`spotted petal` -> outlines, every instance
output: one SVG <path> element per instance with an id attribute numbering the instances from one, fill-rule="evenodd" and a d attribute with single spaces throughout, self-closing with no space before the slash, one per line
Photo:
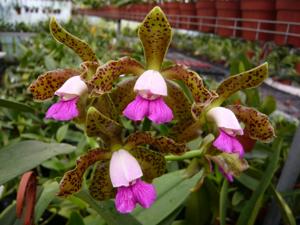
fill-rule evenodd
<path id="1" fill-rule="evenodd" d="M 219 95 L 219 99 L 217 100 L 221 103 L 227 98 L 231 95 L 240 90 L 255 87 L 261 84 L 268 76 L 268 65 L 269 64 L 265 63 L 253 69 L 241 73 L 237 75 L 231 76 L 220 84 L 216 91 Z"/>
<path id="2" fill-rule="evenodd" d="M 120 75 L 124 74 L 127 75 L 127 74 L 138 75 L 142 74 L 144 72 L 144 68 L 143 67 L 140 63 L 133 59 L 129 57 L 124 57 L 120 59 L 115 61 L 110 61 L 103 65 L 98 68 L 95 75 L 93 77 L 88 83 L 88 85 L 92 91 L 93 94 L 103 94 L 110 91 L 112 89 L 113 83 L 116 79 L 118 79 Z"/>
<path id="3" fill-rule="evenodd" d="M 202 106 L 201 108 L 202 108 L 210 103 L 216 97 L 214 93 L 212 93 L 207 89 L 205 87 L 201 77 L 196 72 L 189 70 L 184 66 L 180 65 L 175 65 L 166 69 L 161 72 L 164 77 L 173 80 L 182 80 L 189 89 L 190 90 L 195 102 L 192 108 Z M 200 113 L 198 111 L 197 115 L 193 116 L 198 117 Z M 196 111 L 192 109 L 192 112 Z"/>
<path id="4" fill-rule="evenodd" d="M 91 194 L 94 199 L 101 201 L 106 200 L 114 197 L 116 193 L 116 191 L 113 187 L 110 179 L 109 172 L 109 161 L 101 161 L 96 164 L 96 168 L 93 175 L 91 183 L 89 187 L 90 194 Z"/>
<path id="5" fill-rule="evenodd" d="M 100 160 L 107 160 L 111 157 L 111 153 L 105 150 L 101 149 L 95 149 L 90 151 L 86 154 L 80 157 L 76 162 L 76 168 L 72 170 L 65 173 L 60 183 L 60 190 L 58 194 L 60 196 L 66 197 L 70 195 L 79 191 L 82 185 L 83 177 L 84 173 L 88 168 L 88 167 L 92 165 L 96 162 Z"/>
<path id="6" fill-rule="evenodd" d="M 91 106 L 88 110 L 87 114 L 86 123 L 86 131 L 88 136 L 95 136 L 108 137 L 111 139 L 119 139 L 122 130 L 122 126 L 117 122 L 111 119 L 100 112 L 95 108 Z"/>
<path id="7" fill-rule="evenodd" d="M 82 65 L 80 65 L 82 69 L 81 77 L 82 79 L 87 81 L 91 79 L 94 74 L 95 74 L 97 69 L 100 65 L 98 62 L 92 61 L 86 61 L 82 63 L 80 64 Z"/>
<path id="8" fill-rule="evenodd" d="M 232 110 L 238 119 L 238 120 L 243 122 L 245 124 L 245 128 L 244 130 L 251 138 L 255 140 L 259 140 L 263 142 L 271 142 L 275 136 L 275 132 L 273 127 L 267 116 L 253 108 L 243 106 L 239 105 L 229 105 L 231 106 L 226 106 L 231 110 Z"/>
<path id="9" fill-rule="evenodd" d="M 164 58 L 169 46 L 171 40 L 172 34 L 171 28 L 169 23 L 165 15 L 162 10 L 158 7 L 154 7 L 146 17 L 140 26 L 138 33 L 144 49 L 144 53 L 146 61 L 147 66 L 146 67 L 147 69 L 151 69 L 159 71 Z"/>
<path id="10" fill-rule="evenodd" d="M 130 152 L 138 161 L 142 169 L 143 173 L 143 179 L 147 181 L 147 182 L 151 182 L 154 178 L 158 177 L 164 174 L 166 169 L 166 162 L 164 156 L 158 152 L 147 149 L 143 147 L 138 147 L 131 150 L 130 151 Z"/>
<path id="11" fill-rule="evenodd" d="M 51 33 L 56 40 L 72 49 L 83 61 L 93 61 L 97 62 L 97 58 L 95 54 L 88 44 L 71 34 L 67 31 L 58 23 L 54 17 L 52 17 L 50 21 L 50 29 Z"/>
<path id="12" fill-rule="evenodd" d="M 34 99 L 37 100 L 45 100 L 49 99 L 53 97 L 56 90 L 60 88 L 64 83 L 67 80 L 71 77 L 79 74 L 80 72 L 76 70 L 70 69 L 57 69 L 59 70 L 55 70 L 47 72 L 41 75 L 30 85 L 28 89 L 32 94 Z"/>
<path id="13" fill-rule="evenodd" d="M 153 150 L 157 149 L 160 153 L 165 154 L 174 154 L 179 155 L 184 153 L 187 149 L 188 148 L 184 145 L 186 144 L 176 143 L 173 139 L 162 136 L 158 137 L 154 137 L 150 132 L 137 132 L 130 135 L 127 139 L 126 143 L 128 146 L 135 147 L 141 145 L 151 145 Z"/>

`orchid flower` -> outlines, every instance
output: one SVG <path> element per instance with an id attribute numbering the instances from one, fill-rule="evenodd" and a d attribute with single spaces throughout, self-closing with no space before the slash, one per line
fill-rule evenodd
<path id="1" fill-rule="evenodd" d="M 146 17 L 140 26 L 138 32 L 144 51 L 146 66 L 129 57 L 125 57 L 115 61 L 111 61 L 98 68 L 93 78 L 87 82 L 89 87 L 94 95 L 102 95 L 113 91 L 114 82 L 118 80 L 119 76 L 124 75 L 132 75 L 137 77 L 132 89 L 128 91 L 131 97 L 121 110 L 124 116 L 134 121 L 140 121 L 146 118 L 157 124 L 168 123 L 174 119 L 186 122 L 180 124 L 180 129 L 191 124 L 193 122 L 190 115 L 193 112 L 176 108 L 178 97 L 172 91 L 173 86 L 177 84 L 172 81 L 181 80 L 190 90 L 195 100 L 193 109 L 208 104 L 215 96 L 206 89 L 200 76 L 194 72 L 181 65 L 176 65 L 166 68 L 162 68 L 162 64 L 170 43 L 172 35 L 171 28 L 166 16 L 159 7 L 154 7 Z M 176 97 L 176 101 L 172 100 Z M 185 114 L 183 118 L 182 114 Z"/>
<path id="2" fill-rule="evenodd" d="M 222 107 L 214 107 L 208 111 L 207 116 L 208 119 L 214 121 L 219 129 L 219 135 L 215 140 L 213 143 L 213 146 L 222 151 L 229 153 L 238 153 L 241 159 L 244 155 L 244 150 L 242 145 L 236 137 L 236 135 L 243 135 L 243 130 L 240 125 L 236 117 L 232 111 L 226 108 Z"/>
<path id="3" fill-rule="evenodd" d="M 132 211 L 138 202 L 143 208 L 148 208 L 152 205 L 155 200 L 156 196 L 156 192 L 153 184 L 149 184 L 141 180 L 143 173 L 141 168 L 137 160 L 128 152 L 125 150 L 121 149 L 114 152 L 111 159 L 110 164 L 110 177 L 113 187 L 118 189 L 117 190 L 116 198 L 115 202 L 117 210 L 122 213 L 128 213 Z"/>
<path id="4" fill-rule="evenodd" d="M 34 99 L 41 101 L 47 100 L 55 96 L 59 96 L 59 101 L 51 106 L 46 113 L 46 119 L 52 119 L 60 121 L 66 121 L 71 120 L 79 116 L 81 111 L 77 105 L 84 99 L 84 95 L 89 91 L 85 81 L 82 79 L 89 79 L 91 73 L 94 73 L 97 67 L 99 66 L 97 58 L 91 48 L 84 42 L 66 31 L 56 22 L 55 18 L 51 18 L 50 25 L 50 30 L 54 38 L 59 42 L 64 44 L 73 50 L 84 61 L 81 65 L 81 70 L 67 69 L 60 69 L 47 72 L 38 77 L 37 80 L 30 85 L 29 90 L 33 95 Z"/>
<path id="5" fill-rule="evenodd" d="M 86 93 L 87 93 L 88 89 L 87 86 L 84 81 L 82 81 L 79 75 L 69 78 L 55 93 L 55 95 L 59 96 L 60 100 L 49 108 L 46 114 L 46 119 L 48 119 L 52 118 L 59 121 L 64 121 L 71 120 L 79 115 L 79 112 L 77 108 L 77 102 L 82 95 Z"/>

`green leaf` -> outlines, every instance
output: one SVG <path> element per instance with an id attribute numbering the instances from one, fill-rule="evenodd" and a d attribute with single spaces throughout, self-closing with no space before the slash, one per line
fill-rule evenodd
<path id="1" fill-rule="evenodd" d="M 185 172 L 181 170 L 175 172 L 169 173 L 165 175 L 154 180 L 154 184 L 156 188 L 157 192 L 157 199 L 152 206 L 148 209 L 144 209 L 140 208 L 140 207 L 133 212 L 133 215 L 139 220 L 141 224 L 146 225 L 156 225 L 162 221 L 179 208 L 191 192 L 191 189 L 203 175 L 203 171 L 200 172 L 193 177 L 189 179 L 183 179 L 183 172 Z"/>
<path id="2" fill-rule="evenodd" d="M 272 155 L 269 160 L 267 167 L 258 186 L 257 187 L 254 191 L 250 199 L 246 204 L 246 205 L 241 212 L 237 222 L 237 225 L 253 225 L 255 222 L 259 211 L 262 205 L 263 196 L 266 190 L 270 184 L 273 176 L 276 171 L 278 167 L 279 158 L 282 146 L 282 139 L 277 139 L 273 144 L 274 151 Z"/>
<path id="3" fill-rule="evenodd" d="M 216 93 L 217 92 L 219 96 L 218 100 L 217 100 L 219 104 L 220 104 L 230 96 L 236 92 L 243 89 L 252 88 L 257 86 L 261 84 L 268 76 L 268 65 L 269 64 L 265 63 L 261 65 L 252 69 L 241 73 L 237 75 L 231 76 L 222 82 L 217 89 Z"/>
<path id="4" fill-rule="evenodd" d="M 241 192 L 237 191 L 236 191 L 233 196 L 232 199 L 232 204 L 233 206 L 237 206 L 243 199 L 244 201 L 244 196 Z"/>
<path id="5" fill-rule="evenodd" d="M 97 58 L 95 54 L 88 44 L 71 34 L 67 31 L 58 23 L 54 17 L 52 17 L 50 21 L 50 29 L 51 33 L 56 40 L 72 49 L 83 61 L 97 61 Z"/>
<path id="6" fill-rule="evenodd" d="M 2 99 L 0 99 L 0 107 L 3 107 L 11 109 L 22 112 L 32 112 L 30 113 L 34 112 L 34 109 L 25 104 L 16 102 L 14 101 Z"/>
<path id="7" fill-rule="evenodd" d="M 149 69 L 160 70 L 162 63 L 169 46 L 171 39 L 172 35 L 172 31 L 169 23 L 165 15 L 162 10 L 158 7 L 154 7 L 149 13 L 144 20 L 140 26 L 138 32 L 139 37 L 142 43 L 144 49 L 144 53 L 147 65 L 146 68 Z"/>
<path id="8" fill-rule="evenodd" d="M 223 184 L 221 188 L 220 197 L 220 225 L 226 225 L 226 213 L 227 209 L 228 193 L 228 181 L 225 179 L 224 178 Z"/>
<path id="9" fill-rule="evenodd" d="M 0 224 L 7 225 L 14 225 L 14 224 L 16 221 L 17 220 L 16 215 L 16 203 L 14 202 L 10 205 L 4 210 L 2 212 L 0 215 Z"/>
<path id="10" fill-rule="evenodd" d="M 56 138 L 58 142 L 61 142 L 66 136 L 68 129 L 68 124 L 62 126 L 57 130 L 56 134 Z"/>
<path id="11" fill-rule="evenodd" d="M 42 192 L 37 201 L 35 206 L 34 217 L 35 224 L 38 224 L 39 219 L 40 219 L 44 212 L 47 208 L 51 201 L 56 197 L 56 193 L 58 192 L 59 188 L 59 184 L 56 182 L 47 182 L 43 184 L 43 188 Z"/>
<path id="12" fill-rule="evenodd" d="M 71 214 L 68 222 L 67 225 L 85 225 L 83 219 L 79 213 L 73 211 Z"/>
<path id="13" fill-rule="evenodd" d="M 284 224 L 292 225 L 296 225 L 296 221 L 292 211 L 291 209 L 282 196 L 273 186 L 274 185 L 270 185 L 270 189 L 277 203 L 280 208 L 281 212 L 284 222 Z"/>
<path id="14" fill-rule="evenodd" d="M 48 143 L 44 143 L 39 141 L 24 141 L 18 143 L 7 146 L 1 149 L 0 154 L 0 184 L 2 184 L 17 176 L 22 174 L 25 172 L 34 168 L 51 157 L 62 154 L 67 154 L 75 151 L 75 147 L 67 144 Z"/>

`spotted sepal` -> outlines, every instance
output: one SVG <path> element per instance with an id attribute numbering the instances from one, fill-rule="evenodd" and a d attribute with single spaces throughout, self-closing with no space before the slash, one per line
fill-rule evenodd
<path id="1" fill-rule="evenodd" d="M 59 42 L 67 46 L 73 50 L 83 61 L 88 61 L 97 62 L 98 60 L 95 54 L 89 45 L 84 41 L 78 38 L 71 34 L 67 31 L 58 23 L 54 17 L 52 17 L 50 21 L 50 30 L 53 37 Z"/>
<path id="2" fill-rule="evenodd" d="M 253 88 L 261 84 L 268 76 L 268 65 L 269 64 L 265 63 L 261 65 L 252 69 L 241 73 L 237 75 L 231 76 L 220 84 L 216 91 L 218 93 L 220 102 L 221 101 L 223 101 L 230 96 L 236 92 L 240 90 L 249 88 Z"/>
<path id="3" fill-rule="evenodd" d="M 60 188 L 58 195 L 64 197 L 66 197 L 79 191 L 82 185 L 83 177 L 85 172 L 88 168 L 89 167 L 98 161 L 103 160 L 109 160 L 111 156 L 111 154 L 109 151 L 101 149 L 93 149 L 95 150 L 91 150 L 84 155 L 79 158 L 76 162 L 76 168 L 65 173 L 60 183 L 59 190 Z"/>
<path id="4" fill-rule="evenodd" d="M 154 7 L 149 13 L 144 20 L 140 26 L 138 32 L 139 37 L 142 43 L 147 66 L 146 67 L 147 69 L 160 70 L 162 63 L 169 46 L 172 36 L 172 32 L 171 27 L 165 15 L 162 10 L 158 7 Z"/>

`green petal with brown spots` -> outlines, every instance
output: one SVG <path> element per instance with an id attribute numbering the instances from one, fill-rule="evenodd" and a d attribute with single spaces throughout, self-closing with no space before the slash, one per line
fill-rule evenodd
<path id="1" fill-rule="evenodd" d="M 247 133 L 252 139 L 259 140 L 263 142 L 271 142 L 275 136 L 275 132 L 273 127 L 271 123 L 268 118 L 268 116 L 260 112 L 253 108 L 243 106 L 239 105 L 231 105 L 226 107 L 232 110 L 238 119 L 240 121 L 244 123 L 245 125 L 245 133 Z"/>
<path id="2" fill-rule="evenodd" d="M 186 144 L 176 143 L 173 139 L 162 136 L 158 137 L 154 137 L 150 132 L 137 132 L 132 134 L 128 137 L 126 141 L 126 145 L 132 148 L 141 145 L 151 145 L 153 150 L 156 150 L 163 154 L 174 154 L 179 155 L 184 153 L 187 149 Z"/>
<path id="3" fill-rule="evenodd" d="M 169 135 L 176 140 L 179 135 L 181 135 L 182 131 L 183 130 L 192 124 L 193 124 L 194 120 L 194 119 L 191 113 L 191 105 L 179 86 L 174 82 L 172 81 L 167 80 L 168 94 L 167 98 L 165 96 L 165 101 L 168 105 L 172 106 L 172 109 L 174 117 L 173 121 L 175 122 L 174 126 L 170 129 L 170 131 Z"/>
<path id="4" fill-rule="evenodd" d="M 101 65 L 97 62 L 88 61 L 81 63 L 81 65 L 80 65 L 82 69 L 81 78 L 86 81 L 89 81 L 96 72 L 97 68 Z"/>
<path id="5" fill-rule="evenodd" d="M 115 194 L 115 190 L 112 185 L 109 174 L 109 165 L 110 161 L 101 161 L 96 164 L 96 169 L 95 169 L 89 189 L 91 196 L 97 200 L 101 201 L 109 199 L 114 198 Z"/>
<path id="6" fill-rule="evenodd" d="M 32 93 L 34 100 L 40 100 L 40 101 L 49 99 L 53 97 L 56 90 L 57 90 L 63 85 L 66 80 L 73 76 L 81 74 L 80 73 L 80 72 L 76 70 L 70 69 L 59 69 L 51 71 L 45 73 L 41 75 L 29 86 L 28 90 Z"/>
<path id="7" fill-rule="evenodd" d="M 91 106 L 88 110 L 87 114 L 86 123 L 86 131 L 88 136 L 98 136 L 102 137 L 104 135 L 108 137 L 112 140 L 118 140 L 122 137 L 120 137 L 122 129 L 122 126 L 117 122 L 111 119 L 100 112 L 95 108 Z"/>
<path id="8" fill-rule="evenodd" d="M 126 78 L 116 84 L 115 88 L 113 88 L 110 94 L 112 101 L 114 104 L 117 115 L 120 115 L 128 104 L 132 101 L 133 101 L 136 96 L 136 94 L 133 89 L 134 86 L 137 78 L 135 77 L 129 77 L 131 78 Z"/>
<path id="9" fill-rule="evenodd" d="M 223 101 L 231 95 L 240 90 L 255 87 L 261 84 L 268 76 L 268 65 L 269 64 L 265 63 L 248 71 L 243 72 L 237 75 L 231 76 L 220 84 L 216 91 L 219 95 L 219 100 Z"/>
<path id="10" fill-rule="evenodd" d="M 165 159 L 163 155 L 155 151 L 141 147 L 138 147 L 131 150 L 130 151 L 130 152 L 138 161 L 142 169 L 143 173 L 143 179 L 150 183 L 155 178 L 160 176 L 164 174 L 166 169 L 166 163 Z"/>
<path id="11" fill-rule="evenodd" d="M 67 46 L 73 50 L 83 61 L 93 61 L 97 62 L 97 58 L 95 54 L 88 44 L 87 43 L 71 34 L 67 31 L 58 23 L 54 17 L 52 17 L 50 21 L 50 30 L 53 37 L 59 42 Z"/>
<path id="12" fill-rule="evenodd" d="M 91 89 L 93 94 L 103 94 L 110 91 L 112 88 L 114 82 L 118 79 L 120 75 L 125 74 L 140 75 L 144 72 L 144 68 L 143 67 L 140 63 L 133 59 L 129 57 L 124 57 L 116 61 L 110 61 L 97 69 L 96 73 L 93 77 L 88 84 L 89 88 Z"/>
<path id="13" fill-rule="evenodd" d="M 79 191 L 82 185 L 83 177 L 84 174 L 88 167 L 92 165 L 96 162 L 100 160 L 109 160 L 111 156 L 111 153 L 105 150 L 101 149 L 95 149 L 90 151 L 86 154 L 80 157 L 76 162 L 76 168 L 72 170 L 65 173 L 60 183 L 60 190 L 58 194 L 60 196 L 66 197 Z"/>
<path id="14" fill-rule="evenodd" d="M 249 166 L 246 160 L 245 159 L 241 159 L 239 158 L 239 154 L 234 154 L 222 153 L 214 156 L 206 155 L 206 157 L 214 162 L 220 167 L 224 170 L 225 173 L 233 174 L 234 176 L 238 176 L 249 167 Z"/>
<path id="15" fill-rule="evenodd" d="M 110 94 L 106 93 L 107 94 L 104 94 L 94 98 L 92 104 L 92 106 L 96 108 L 99 112 L 113 120 L 118 120 L 119 112 L 118 114 L 115 108 L 115 104 L 111 97 L 110 98 Z"/>
<path id="16" fill-rule="evenodd" d="M 139 37 L 142 43 L 145 57 L 147 65 L 146 68 L 155 70 L 159 71 L 161 67 L 164 58 L 169 46 L 172 36 L 172 31 L 169 23 L 165 15 L 162 10 L 158 7 L 154 7 L 146 17 L 140 26 L 138 32 Z"/>
<path id="17" fill-rule="evenodd" d="M 189 89 L 190 90 L 195 102 L 194 107 L 199 107 L 203 108 L 211 102 L 216 97 L 214 93 L 212 93 L 207 89 L 205 87 L 201 77 L 196 72 L 189 70 L 184 66 L 180 65 L 175 65 L 166 69 L 161 72 L 164 77 L 168 79 L 175 80 L 180 80 L 184 82 L 185 84 Z"/>

